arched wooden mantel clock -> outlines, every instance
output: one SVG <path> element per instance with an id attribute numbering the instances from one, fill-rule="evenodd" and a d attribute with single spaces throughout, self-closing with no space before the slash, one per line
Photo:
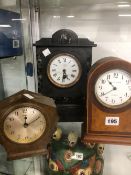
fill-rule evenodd
<path id="1" fill-rule="evenodd" d="M 7 157 L 9 160 L 13 159 L 17 159 L 32 156 L 39 154 L 43 154 L 41 155 L 47 154 L 47 144 L 49 143 L 53 133 L 55 131 L 58 119 L 58 117 L 55 106 L 52 99 L 42 96 L 42 95 L 25 90 L 23 90 L 7 98 L 0 102 L 0 139 L 2 144 L 7 152 Z"/>
<path id="2" fill-rule="evenodd" d="M 87 97 L 87 119 L 83 126 L 83 142 L 87 143 L 88 142 L 99 142 L 117 144 L 127 144 L 131 145 L 131 63 L 115 57 L 106 57 L 96 62 L 89 73 L 88 79 L 87 92 L 88 96 Z"/>
<path id="3" fill-rule="evenodd" d="M 55 32 L 52 36 L 52 38 L 42 38 L 34 44 L 36 47 L 37 66 L 38 84 L 38 91 L 44 95 L 49 96 L 47 97 L 52 97 L 55 101 L 60 118 L 60 121 L 74 122 L 83 121 L 84 109 L 85 109 L 86 89 L 86 78 L 87 74 L 90 69 L 92 61 L 92 47 L 97 46 L 94 43 L 86 38 L 78 38 L 77 34 L 71 30 L 67 29 L 62 29 Z"/>

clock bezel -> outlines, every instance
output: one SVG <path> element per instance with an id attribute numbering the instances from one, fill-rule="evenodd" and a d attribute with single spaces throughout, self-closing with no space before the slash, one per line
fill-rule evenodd
<path id="1" fill-rule="evenodd" d="M 75 56 L 71 54 L 66 52 L 62 52 L 62 53 L 55 54 L 50 60 L 48 63 L 47 68 L 47 75 L 50 81 L 56 86 L 60 88 L 67 88 L 71 87 L 77 83 L 80 79 L 82 74 L 82 69 L 81 64 L 76 56 Z M 75 60 L 78 66 L 79 70 L 78 76 L 77 77 L 72 83 L 66 84 L 57 83 L 57 82 L 53 80 L 50 74 L 50 66 L 53 60 L 60 56 L 64 56 L 62 55 L 68 56 Z"/>
<path id="2" fill-rule="evenodd" d="M 96 90 L 95 86 L 96 88 L 96 84 L 100 77 L 107 72 L 115 70 L 123 71 L 124 72 L 130 76 L 131 74 L 131 73 L 128 73 L 130 72 L 124 69 L 119 68 L 115 68 L 111 69 L 113 68 L 110 69 L 105 71 L 100 74 L 99 75 L 95 80 L 94 87 L 94 92 L 96 100 L 102 104 L 104 106 L 108 108 L 115 109 L 122 108 L 128 105 L 131 101 L 131 97 L 123 103 L 122 103 L 118 105 L 112 105 L 114 104 L 110 105 L 105 103 L 101 100 L 97 94 Z"/>
<path id="3" fill-rule="evenodd" d="M 43 114 L 42 108 L 36 104 L 27 102 L 23 102 L 25 103 L 15 104 L 14 106 L 10 106 L 8 110 L 6 111 L 5 112 L 3 116 L 2 115 L 2 120 L 1 125 L 2 123 L 2 128 L 3 136 L 10 142 L 20 145 L 29 145 L 33 144 L 42 138 L 47 133 L 49 124 L 48 123 L 48 117 L 45 113 Z M 12 140 L 8 137 L 7 136 L 5 133 L 4 128 L 4 123 L 8 115 L 13 111 L 19 108 L 23 108 L 21 107 L 28 107 L 36 109 L 41 112 L 46 122 L 45 130 L 44 131 L 41 135 L 40 137 L 35 140 L 31 142 L 26 143 L 22 143 L 16 142 Z"/>
<path id="4" fill-rule="evenodd" d="M 118 106 L 113 108 L 113 107 L 106 105 L 108 106 L 101 104 L 103 103 L 100 103 L 96 97 L 95 92 L 95 84 L 99 76 L 100 75 L 104 73 L 113 69 L 121 69 L 129 73 L 130 75 L 131 73 L 131 72 L 128 62 L 125 62 L 124 60 L 114 57 L 107 57 L 106 59 L 104 58 L 94 64 L 90 73 L 94 75 L 90 77 L 89 76 L 88 82 L 91 82 L 87 84 L 89 85 L 87 85 L 89 90 L 92 95 L 90 97 L 92 101 L 94 104 L 103 110 L 108 111 L 118 112 L 126 110 L 130 105 L 130 103 L 124 105 Z M 87 98 L 89 101 L 90 99 L 88 99 L 88 96 L 87 97 Z M 95 72 L 94 70 L 95 68 Z M 90 109 L 89 110 L 90 112 Z"/>

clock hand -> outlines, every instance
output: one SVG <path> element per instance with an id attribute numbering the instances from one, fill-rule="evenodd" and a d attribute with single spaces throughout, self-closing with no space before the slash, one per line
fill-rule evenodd
<path id="1" fill-rule="evenodd" d="M 24 125 L 25 129 L 28 125 L 27 121 L 26 123 L 27 118 L 25 114 L 24 120 L 25 119 Z"/>
<path id="2" fill-rule="evenodd" d="M 63 83 L 65 79 L 67 76 L 66 71 L 67 70 L 63 69 L 63 74 L 62 81 Z"/>
<path id="3" fill-rule="evenodd" d="M 28 122 L 28 126 L 36 121 L 40 118 L 40 116 L 38 117 L 29 123 Z"/>
<path id="4" fill-rule="evenodd" d="M 26 128 L 31 124 L 38 120 L 40 117 L 37 118 L 29 123 L 26 123 L 26 121 L 27 117 L 23 118 L 25 119 L 24 127 Z"/>
<path id="5" fill-rule="evenodd" d="M 103 96 L 115 90 L 117 90 L 117 88 L 115 86 L 114 88 L 107 92 L 102 94 L 101 96 Z"/>
<path id="6" fill-rule="evenodd" d="M 107 78 L 108 83 L 114 88 L 112 89 L 116 89 L 116 87 L 111 83 L 113 82 L 110 82 Z"/>

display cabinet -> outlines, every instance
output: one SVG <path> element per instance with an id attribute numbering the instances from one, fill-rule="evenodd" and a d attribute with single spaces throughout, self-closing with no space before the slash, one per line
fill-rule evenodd
<path id="1" fill-rule="evenodd" d="M 57 1 L 51 0 L 21 0 L 0 0 L 0 8 L 9 11 L 20 14 L 20 19 L 12 18 L 13 21 L 21 23 L 22 52 L 18 55 L 14 55 L 0 59 L 0 100 L 13 94 L 23 89 L 26 89 L 31 91 L 38 92 L 37 62 L 36 55 L 36 48 L 32 45 L 42 38 L 51 38 L 53 33 L 62 29 L 68 29 L 73 31 L 78 34 L 78 38 L 87 38 L 98 46 L 92 49 L 92 62 L 91 66 L 97 61 L 105 57 L 117 57 L 125 60 L 131 63 L 131 53 L 130 49 L 131 43 L 131 20 L 130 22 L 131 14 L 131 1 L 105 0 L 80 0 L 82 1 L 74 0 L 61 0 Z M 6 160 L 7 157 L 6 152 L 2 146 L 0 146 L 0 173 L 2 173 L 13 175 L 44 175 L 45 164 L 46 157 L 40 156 L 32 157 L 25 159 L 21 159 L 10 162 Z M 124 175 L 128 175 L 130 171 L 131 155 L 130 146 L 108 145 L 107 143 L 104 150 L 104 168 L 103 175 L 117 175 L 115 174 Z M 60 126 L 65 134 L 71 131 L 76 131 L 80 137 L 82 122 L 75 122 L 73 119 L 73 122 L 61 122 L 57 124 Z M 0 32 L 4 29 L 0 26 Z M 18 32 L 14 31 L 14 35 Z M 14 42 L 18 46 L 18 42 Z M 73 116 L 69 115 L 69 119 Z M 8 23 L 8 27 L 10 27 Z"/>

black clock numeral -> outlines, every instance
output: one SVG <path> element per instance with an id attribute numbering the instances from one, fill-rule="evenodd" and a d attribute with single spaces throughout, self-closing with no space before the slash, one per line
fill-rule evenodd
<path id="1" fill-rule="evenodd" d="M 38 129 L 41 131 L 43 131 L 43 128 Z"/>
<path id="2" fill-rule="evenodd" d="M 55 72 L 56 70 L 57 69 L 52 69 L 52 72 Z"/>
<path id="3" fill-rule="evenodd" d="M 14 121 L 14 118 L 9 118 L 10 121 Z"/>
<path id="4" fill-rule="evenodd" d="M 112 103 L 115 104 L 115 100 L 113 99 L 112 98 Z"/>
<path id="5" fill-rule="evenodd" d="M 6 127 L 7 129 L 11 129 L 11 125 L 7 124 Z"/>
<path id="6" fill-rule="evenodd" d="M 100 95 L 103 96 L 106 94 L 103 92 L 102 91 Z"/>
<path id="7" fill-rule="evenodd" d="M 126 81 L 126 85 L 129 85 L 130 81 L 129 79 L 127 80 Z"/>
<path id="8" fill-rule="evenodd" d="M 72 67 L 75 67 L 75 64 L 73 64 Z"/>
<path id="9" fill-rule="evenodd" d="M 14 135 L 14 131 L 11 131 L 10 134 L 13 135 Z"/>
<path id="10" fill-rule="evenodd" d="M 123 101 L 122 97 L 120 97 L 121 103 Z"/>
<path id="11" fill-rule="evenodd" d="M 58 75 L 56 73 L 52 75 L 55 77 Z"/>
<path id="12" fill-rule="evenodd" d="M 61 65 L 61 61 L 59 60 L 58 61 Z"/>
<path id="13" fill-rule="evenodd" d="M 24 110 L 23 108 L 23 113 L 26 113 L 27 111 L 26 107 Z"/>
<path id="14" fill-rule="evenodd" d="M 19 114 L 18 110 L 17 112 L 16 110 L 15 115 L 18 116 Z"/>
<path id="15" fill-rule="evenodd" d="M 107 78 L 108 81 L 110 79 L 110 75 L 108 73 Z"/>
<path id="16" fill-rule="evenodd" d="M 56 66 L 58 65 L 54 64 L 52 65 Z"/>
<path id="17" fill-rule="evenodd" d="M 98 88 L 102 90 L 102 86 L 98 86 L 100 87 Z"/>
<path id="18" fill-rule="evenodd" d="M 114 78 L 118 78 L 118 73 L 114 73 Z"/>
<path id="19" fill-rule="evenodd" d="M 106 102 L 108 99 L 108 97 L 105 97 Z"/>
<path id="20" fill-rule="evenodd" d="M 57 80 L 60 80 L 60 77 L 58 77 Z"/>
<path id="21" fill-rule="evenodd" d="M 72 72 L 77 72 L 77 70 L 72 70 Z"/>
<path id="22" fill-rule="evenodd" d="M 125 97 L 129 96 L 127 95 L 129 94 L 125 93 Z"/>
<path id="23" fill-rule="evenodd" d="M 66 62 L 66 58 L 63 58 L 64 62 Z"/>
<path id="24" fill-rule="evenodd" d="M 71 74 L 71 77 L 74 78 L 76 76 L 73 74 Z"/>
<path id="25" fill-rule="evenodd" d="M 105 84 L 106 82 L 107 81 L 103 79 L 101 80 L 102 84 Z"/>

